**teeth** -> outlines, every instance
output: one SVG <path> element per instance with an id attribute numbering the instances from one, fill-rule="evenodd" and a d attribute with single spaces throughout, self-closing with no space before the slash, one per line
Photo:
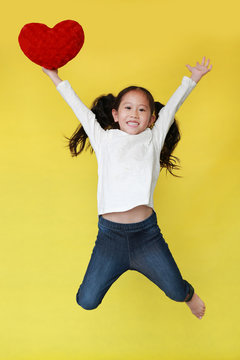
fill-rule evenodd
<path id="1" fill-rule="evenodd" d="M 128 124 L 132 126 L 138 126 L 138 123 L 129 121 Z"/>

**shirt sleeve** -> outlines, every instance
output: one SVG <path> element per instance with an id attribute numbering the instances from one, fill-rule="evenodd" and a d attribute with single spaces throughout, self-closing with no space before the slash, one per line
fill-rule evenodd
<path id="1" fill-rule="evenodd" d="M 98 122 L 94 113 L 84 105 L 72 88 L 68 80 L 64 80 L 58 84 L 56 88 L 63 98 L 71 108 L 77 117 L 84 129 L 89 138 L 91 144 L 96 154 L 97 150 L 98 152 L 99 145 L 105 135 L 105 131 Z"/>
<path id="2" fill-rule="evenodd" d="M 196 82 L 190 78 L 186 76 L 184 76 L 181 84 L 170 98 L 167 103 L 160 111 L 154 125 L 152 129 L 153 135 L 156 141 L 160 146 L 161 150 L 164 143 L 165 138 L 172 124 L 173 124 L 175 115 L 179 108 L 183 103 L 187 97 L 196 86 Z"/>

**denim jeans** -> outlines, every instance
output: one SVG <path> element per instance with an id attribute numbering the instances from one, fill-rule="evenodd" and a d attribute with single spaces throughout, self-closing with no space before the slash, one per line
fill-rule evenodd
<path id="1" fill-rule="evenodd" d="M 144 275 L 155 284 L 171 299 L 179 302 L 190 301 L 194 292 L 192 285 L 183 279 L 173 257 L 157 223 L 157 217 L 154 209 L 152 215 L 140 222 L 132 223 L 119 223 L 107 220 L 100 215 L 98 217 L 98 233 L 88 266 L 82 283 L 79 288 L 76 298 L 79 305 L 85 309 L 94 309 L 101 303 L 103 298 L 110 287 L 122 274 L 128 270 L 134 270 L 139 272 Z"/>

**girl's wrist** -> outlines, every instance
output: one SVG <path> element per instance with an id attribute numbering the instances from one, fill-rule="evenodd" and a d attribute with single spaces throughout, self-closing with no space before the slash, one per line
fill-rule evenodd
<path id="1" fill-rule="evenodd" d="M 54 74 L 55 75 L 50 76 L 51 79 L 55 85 L 56 87 L 61 81 L 62 83 L 62 78 L 61 80 L 59 76 Z"/>
<path id="2" fill-rule="evenodd" d="M 42 68 L 43 72 L 51 79 L 56 86 L 61 82 L 63 81 L 59 78 L 58 73 L 58 69 L 54 70 L 47 69 L 43 67 Z"/>
<path id="3" fill-rule="evenodd" d="M 197 83 L 199 82 L 200 78 L 193 75 L 192 74 L 191 79 Z"/>

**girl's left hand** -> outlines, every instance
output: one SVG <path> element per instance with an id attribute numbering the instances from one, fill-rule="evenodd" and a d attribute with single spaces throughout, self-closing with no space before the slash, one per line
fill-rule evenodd
<path id="1" fill-rule="evenodd" d="M 212 69 L 212 63 L 208 69 L 210 59 L 208 59 L 205 66 L 205 55 L 202 60 L 201 64 L 200 65 L 198 61 L 197 64 L 195 67 L 191 67 L 190 65 L 186 65 L 186 66 L 192 73 L 191 79 L 195 81 L 197 83 L 202 77 L 203 76 L 207 73 Z"/>

